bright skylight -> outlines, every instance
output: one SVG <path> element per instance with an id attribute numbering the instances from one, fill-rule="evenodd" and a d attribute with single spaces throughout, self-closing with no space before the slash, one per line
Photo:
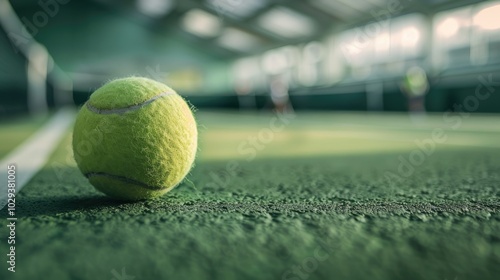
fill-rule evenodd
<path id="1" fill-rule="evenodd" d="M 173 7 L 173 1 L 171 0 L 137 0 L 136 4 L 139 11 L 148 16 L 155 17 L 160 17 L 166 15 Z"/>
<path id="2" fill-rule="evenodd" d="M 258 24 L 265 29 L 282 37 L 289 38 L 298 38 L 308 36 L 314 33 L 315 29 L 315 25 L 313 21 L 308 17 L 300 13 L 284 7 L 277 8 L 273 8 L 258 18 Z"/>
<path id="3" fill-rule="evenodd" d="M 405 48 L 410 48 L 414 47 L 419 43 L 421 35 L 420 32 L 417 27 L 410 26 L 402 30 L 401 35 L 401 45 Z"/>
<path id="4" fill-rule="evenodd" d="M 438 35 L 444 38 L 448 38 L 452 37 L 456 34 L 457 34 L 460 28 L 460 24 L 458 20 L 455 18 L 451 17 L 442 21 L 437 27 L 437 29 Z"/>
<path id="5" fill-rule="evenodd" d="M 203 37 L 213 37 L 217 36 L 220 32 L 221 28 L 221 23 L 218 18 L 214 15 L 199 9 L 193 9 L 185 14 L 182 20 L 182 27 L 187 31 L 198 36 Z"/>
<path id="6" fill-rule="evenodd" d="M 234 28 L 225 28 L 221 36 L 217 40 L 218 44 L 225 48 L 235 51 L 242 52 L 248 52 L 252 50 L 260 45 L 260 40 L 253 35 L 241 30 Z"/>
<path id="7" fill-rule="evenodd" d="M 219 16 L 228 16 L 234 18 L 245 18 L 252 15 L 257 11 L 265 6 L 268 2 L 268 0 L 206 0 L 207 5 L 215 11 L 216 11 Z"/>
<path id="8" fill-rule="evenodd" d="M 500 4 L 496 4 L 498 5 L 491 6 L 482 10 L 474 17 L 473 21 L 475 25 L 483 29 L 487 30 L 491 30 L 500 29 Z"/>

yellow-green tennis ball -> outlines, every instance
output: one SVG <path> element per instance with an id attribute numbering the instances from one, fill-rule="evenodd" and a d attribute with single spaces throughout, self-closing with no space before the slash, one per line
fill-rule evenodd
<path id="1" fill-rule="evenodd" d="M 74 156 L 79 168 L 95 188 L 112 197 L 127 200 L 140 200 L 161 196 L 179 184 L 191 169 L 197 150 L 197 130 L 195 120 L 188 104 L 174 90 L 163 84 L 146 78 L 132 77 L 112 81 L 95 91 L 79 112 L 74 126 L 73 139 Z"/>

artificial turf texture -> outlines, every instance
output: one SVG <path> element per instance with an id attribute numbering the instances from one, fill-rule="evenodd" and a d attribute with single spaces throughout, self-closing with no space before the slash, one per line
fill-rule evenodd
<path id="1" fill-rule="evenodd" d="M 298 114 L 249 160 L 249 154 L 240 152 L 238 147 L 268 127 L 273 115 L 199 113 L 197 117 L 200 127 L 200 153 L 195 167 L 184 183 L 161 199 L 134 203 L 121 203 L 107 198 L 94 190 L 76 168 L 71 158 L 70 135 L 66 137 L 47 165 L 17 196 L 17 273 L 7 272 L 5 260 L 0 273 L 0 279 L 128 279 L 124 275 L 136 277 L 131 279 L 469 279 L 496 279 L 500 273 L 500 128 L 497 116 L 470 116 L 456 130 L 443 122 L 441 116 L 430 117 L 418 125 L 412 124 L 405 115 Z M 387 172 L 398 174 L 399 156 L 407 157 L 416 148 L 415 139 L 428 139 L 434 127 L 444 128 L 448 138 L 407 178 L 389 180 L 383 175 Z M 6 227 L 2 227 L 0 249 L 6 253 Z M 7 216 L 5 207 L 0 216 L 4 221 Z"/>

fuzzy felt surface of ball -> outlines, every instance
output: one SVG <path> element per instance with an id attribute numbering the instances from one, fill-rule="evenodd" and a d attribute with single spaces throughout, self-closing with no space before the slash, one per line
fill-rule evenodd
<path id="1" fill-rule="evenodd" d="M 96 189 L 114 198 L 125 200 L 140 200 L 158 197 L 169 191 L 179 184 L 189 172 L 195 159 L 197 148 L 197 131 L 196 122 L 190 107 L 183 98 L 166 85 L 146 78 L 131 77 L 111 81 L 94 92 L 78 113 L 73 132 L 73 150 L 75 159 L 81 172 Z"/>

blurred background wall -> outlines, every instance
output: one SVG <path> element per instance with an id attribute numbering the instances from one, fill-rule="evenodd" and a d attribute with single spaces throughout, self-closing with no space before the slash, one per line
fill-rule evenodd
<path id="1" fill-rule="evenodd" d="M 145 76 L 169 84 L 197 107 L 235 109 L 246 107 L 250 110 L 271 108 L 270 82 L 277 77 L 287 82 L 291 101 L 296 110 L 406 111 L 409 107 L 401 88 L 409 69 L 416 66 L 425 71 L 429 85 L 425 104 L 428 111 L 459 110 L 454 105 L 463 103 L 481 87 L 498 89 L 500 82 L 497 77 L 500 69 L 500 1 L 427 0 L 423 1 L 395 0 L 314 0 L 302 1 L 256 0 L 252 1 L 234 0 L 94 0 L 78 1 L 64 0 L 14 1 L 0 0 L 0 116 L 5 117 L 28 112 L 37 114 L 62 105 L 81 105 L 97 87 L 114 78 L 135 75 Z M 500 112 L 500 95 L 497 89 L 475 112 Z"/>

